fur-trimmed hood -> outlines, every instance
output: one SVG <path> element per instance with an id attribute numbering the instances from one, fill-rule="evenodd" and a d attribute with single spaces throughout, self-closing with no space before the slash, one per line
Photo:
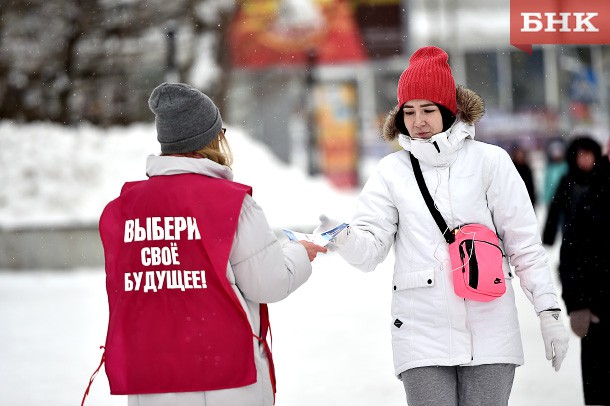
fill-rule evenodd
<path id="1" fill-rule="evenodd" d="M 485 112 L 485 108 L 483 99 L 473 91 L 462 86 L 456 86 L 456 95 L 458 108 L 458 112 L 456 120 L 472 125 L 479 121 L 483 116 Z M 394 141 L 400 133 L 396 127 L 395 122 L 395 117 L 401 107 L 400 105 L 396 105 L 396 107 L 387 115 L 383 129 L 382 137 L 388 141 Z"/>

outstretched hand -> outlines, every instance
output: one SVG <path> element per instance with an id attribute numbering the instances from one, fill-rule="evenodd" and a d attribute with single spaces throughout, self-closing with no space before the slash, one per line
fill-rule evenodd
<path id="1" fill-rule="evenodd" d="M 335 219 L 329 217 L 324 214 L 319 216 L 320 224 L 312 231 L 315 233 L 322 233 L 330 230 L 342 224 L 341 222 Z M 346 228 L 336 235 L 333 239 L 327 246 L 330 251 L 334 251 L 337 247 L 337 245 L 341 245 L 344 243 L 348 233 L 348 229 Z"/>
<path id="2" fill-rule="evenodd" d="M 310 262 L 314 262 L 313 261 L 316 257 L 318 253 L 327 253 L 327 248 L 320 246 L 310 242 L 303 240 L 298 241 L 304 246 L 307 252 Z"/>
<path id="3" fill-rule="evenodd" d="M 322 233 L 332 229 L 340 225 L 342 223 L 336 219 L 330 218 L 324 214 L 319 215 L 320 224 L 312 231 L 315 233 Z"/>

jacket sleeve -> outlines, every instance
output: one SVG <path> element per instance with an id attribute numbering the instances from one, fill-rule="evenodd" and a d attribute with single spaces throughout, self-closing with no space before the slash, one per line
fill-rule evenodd
<path id="1" fill-rule="evenodd" d="M 549 308 L 558 307 L 558 302 L 547 257 L 546 251 L 542 245 L 538 229 L 538 223 L 525 186 L 509 156 L 504 150 L 498 149 L 498 152 L 486 157 L 486 164 L 485 173 L 489 175 L 486 194 L 493 221 L 499 236 L 503 242 L 505 250 L 519 278 L 522 289 L 538 313 Z"/>
<path id="2" fill-rule="evenodd" d="M 588 204 L 581 207 L 577 207 L 574 214 L 572 223 L 566 230 L 566 238 L 562 244 L 561 251 L 562 260 L 559 267 L 559 274 L 562 287 L 562 297 L 569 313 L 575 310 L 590 308 L 591 293 L 592 283 L 588 278 L 595 274 L 593 267 L 597 263 L 596 256 L 595 242 L 590 239 L 591 231 L 597 228 Z"/>
<path id="3" fill-rule="evenodd" d="M 398 211 L 391 198 L 389 189 L 378 168 L 364 186 L 358 198 L 356 213 L 350 225 L 347 236 L 341 244 L 337 244 L 337 250 L 342 257 L 353 266 L 365 272 L 373 271 L 386 257 L 394 241 L 398 223 Z"/>
<path id="4" fill-rule="evenodd" d="M 246 299 L 259 303 L 270 303 L 280 301 L 292 293 L 310 277 L 312 268 L 305 248 L 299 242 L 287 242 L 282 245 L 270 227 L 262 210 L 248 194 L 243 204 L 230 258 L 230 263 L 234 272 L 236 284 Z"/>

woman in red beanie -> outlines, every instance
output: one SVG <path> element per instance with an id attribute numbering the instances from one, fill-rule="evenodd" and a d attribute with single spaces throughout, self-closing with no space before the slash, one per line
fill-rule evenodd
<path id="1" fill-rule="evenodd" d="M 484 114 L 484 104 L 480 97 L 468 89 L 456 87 L 446 52 L 436 47 L 424 47 L 413 53 L 408 67 L 400 77 L 397 90 L 398 105 L 388 116 L 384 130 L 384 139 L 397 140 L 403 149 L 383 158 L 361 192 L 356 213 L 348 229 L 335 238 L 334 247 L 347 262 L 363 271 L 371 271 L 384 260 L 393 245 L 396 258 L 392 290 L 392 334 L 395 374 L 404 384 L 408 405 L 413 406 L 494 406 L 507 405 L 513 382 L 515 367 L 524 363 L 524 359 L 512 281 L 514 275 L 509 265 L 513 265 L 525 293 L 539 317 L 547 357 L 558 371 L 567 351 L 568 336 L 561 319 L 558 301 L 544 249 L 541 244 L 536 217 L 525 186 L 507 153 L 501 148 L 474 140 L 475 124 Z M 484 245 L 475 237 L 466 241 L 477 247 L 478 260 L 474 248 L 467 248 L 468 263 L 456 268 L 451 243 L 465 226 L 473 223 L 491 231 L 503 255 L 496 254 L 498 276 L 492 283 L 505 285 L 500 296 L 490 300 L 467 295 L 459 297 L 454 271 L 469 269 L 471 278 L 478 270 L 480 279 L 488 272 L 484 262 Z M 323 217 L 319 229 L 328 229 L 336 222 Z M 433 216 L 434 210 L 446 222 L 444 230 Z M 430 193 L 429 205 L 424 201 L 424 188 Z M 419 186 L 416 176 L 419 171 L 424 184 Z"/>

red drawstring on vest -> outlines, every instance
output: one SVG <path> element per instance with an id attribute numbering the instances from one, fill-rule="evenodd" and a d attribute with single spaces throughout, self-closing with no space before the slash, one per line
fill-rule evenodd
<path id="1" fill-rule="evenodd" d="M 276 380 L 275 369 L 271 351 L 266 339 L 267 337 L 267 332 L 269 333 L 269 337 L 272 344 L 272 337 L 269 316 L 268 308 L 267 304 L 260 304 L 259 310 L 260 314 L 260 318 L 261 338 L 255 334 L 253 334 L 264 347 L 267 357 L 269 365 L 269 370 L 270 376 L 274 397 L 274 403 L 275 405 L 276 384 Z"/>
<path id="2" fill-rule="evenodd" d="M 81 406 L 84 406 L 86 396 L 87 396 L 90 390 L 92 383 L 105 361 L 105 347 L 100 345 L 100 349 L 104 349 L 104 351 L 102 354 L 101 360 L 99 365 L 90 378 L 89 383 L 82 399 Z"/>
<path id="3" fill-rule="evenodd" d="M 275 370 L 273 361 L 270 348 L 266 340 L 260 337 L 255 334 L 252 335 L 263 345 L 269 364 L 269 370 L 272 387 L 273 391 L 274 399 L 274 403 L 275 405 L 276 383 L 275 374 Z"/>

